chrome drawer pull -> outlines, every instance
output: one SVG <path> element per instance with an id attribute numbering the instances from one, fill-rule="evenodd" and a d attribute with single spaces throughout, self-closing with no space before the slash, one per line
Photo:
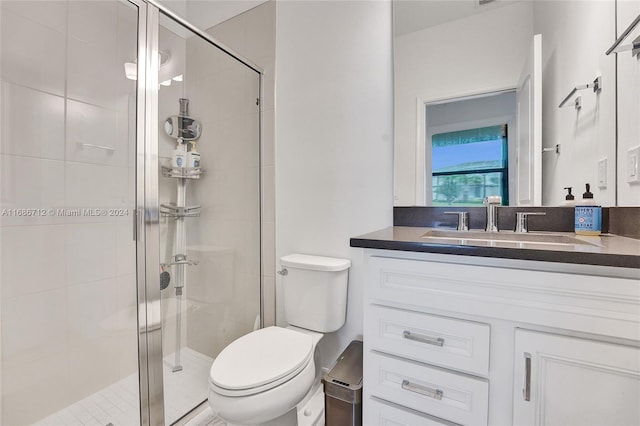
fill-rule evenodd
<path id="1" fill-rule="evenodd" d="M 439 389 L 435 389 L 414 384 L 410 383 L 408 380 L 404 379 L 401 385 L 402 389 L 406 390 L 426 396 L 438 400 L 442 400 L 443 396 L 443 391 Z"/>
<path id="2" fill-rule="evenodd" d="M 403 337 L 407 339 L 436 346 L 443 347 L 445 339 L 441 338 L 435 338 L 421 335 L 417 334 L 413 334 L 409 331 L 405 330 L 403 333 Z"/>

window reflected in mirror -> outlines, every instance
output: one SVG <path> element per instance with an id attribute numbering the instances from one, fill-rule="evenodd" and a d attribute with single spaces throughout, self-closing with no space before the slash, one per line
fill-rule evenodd
<path id="1" fill-rule="evenodd" d="M 507 124 L 502 125 L 462 130 L 436 134 L 431 136 L 431 146 L 432 206 L 481 206 L 484 198 L 490 195 L 501 195 L 504 205 L 508 205 L 508 139 Z"/>

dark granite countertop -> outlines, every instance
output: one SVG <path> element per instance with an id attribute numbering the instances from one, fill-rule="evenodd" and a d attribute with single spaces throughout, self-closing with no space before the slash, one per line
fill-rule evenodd
<path id="1" fill-rule="evenodd" d="M 352 238 L 350 242 L 351 247 L 456 255 L 537 261 L 576 264 L 596 265 L 640 269 L 640 240 L 609 234 L 603 234 L 599 236 L 577 236 L 572 233 L 552 233 L 556 235 L 564 235 L 581 240 L 585 244 L 552 244 L 516 241 L 519 234 L 512 233 L 513 239 L 508 237 L 508 241 L 467 241 L 463 238 L 457 239 L 452 238 L 444 239 L 424 238 L 423 235 L 436 228 L 405 226 L 395 226 Z"/>

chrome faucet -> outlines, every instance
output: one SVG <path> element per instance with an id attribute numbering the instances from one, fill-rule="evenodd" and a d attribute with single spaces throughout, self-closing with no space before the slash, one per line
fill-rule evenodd
<path id="1" fill-rule="evenodd" d="M 497 207 L 501 205 L 502 201 L 502 197 L 497 195 L 492 195 L 484 198 L 483 203 L 486 208 L 486 223 L 485 232 L 498 232 L 498 224 Z"/>
<path id="2" fill-rule="evenodd" d="M 469 219 L 468 212 L 464 211 L 459 211 L 461 212 L 444 212 L 444 214 L 451 215 L 456 215 L 458 216 L 457 227 L 457 231 L 468 231 L 469 229 Z"/>
<path id="3" fill-rule="evenodd" d="M 528 216 L 543 216 L 547 214 L 544 212 L 516 212 L 516 224 L 515 233 L 525 233 L 529 232 L 528 225 Z"/>

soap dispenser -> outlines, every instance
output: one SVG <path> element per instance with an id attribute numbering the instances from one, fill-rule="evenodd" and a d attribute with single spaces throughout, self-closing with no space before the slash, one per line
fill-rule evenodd
<path id="1" fill-rule="evenodd" d="M 575 212 L 575 233 L 578 235 L 600 235 L 602 222 L 602 208 L 595 202 L 593 194 L 590 191 L 590 183 L 585 184 L 586 190 L 583 194 L 582 200 L 576 203 Z"/>
<path id="2" fill-rule="evenodd" d="M 564 189 L 568 191 L 565 197 L 565 201 L 562 206 L 574 206 L 576 205 L 574 196 L 572 193 L 572 187 L 565 187 Z"/>
<path id="3" fill-rule="evenodd" d="M 176 147 L 172 153 L 172 159 L 171 164 L 173 168 L 181 168 L 185 167 L 185 163 L 186 151 L 184 143 L 182 138 L 178 138 L 176 143 Z"/>

